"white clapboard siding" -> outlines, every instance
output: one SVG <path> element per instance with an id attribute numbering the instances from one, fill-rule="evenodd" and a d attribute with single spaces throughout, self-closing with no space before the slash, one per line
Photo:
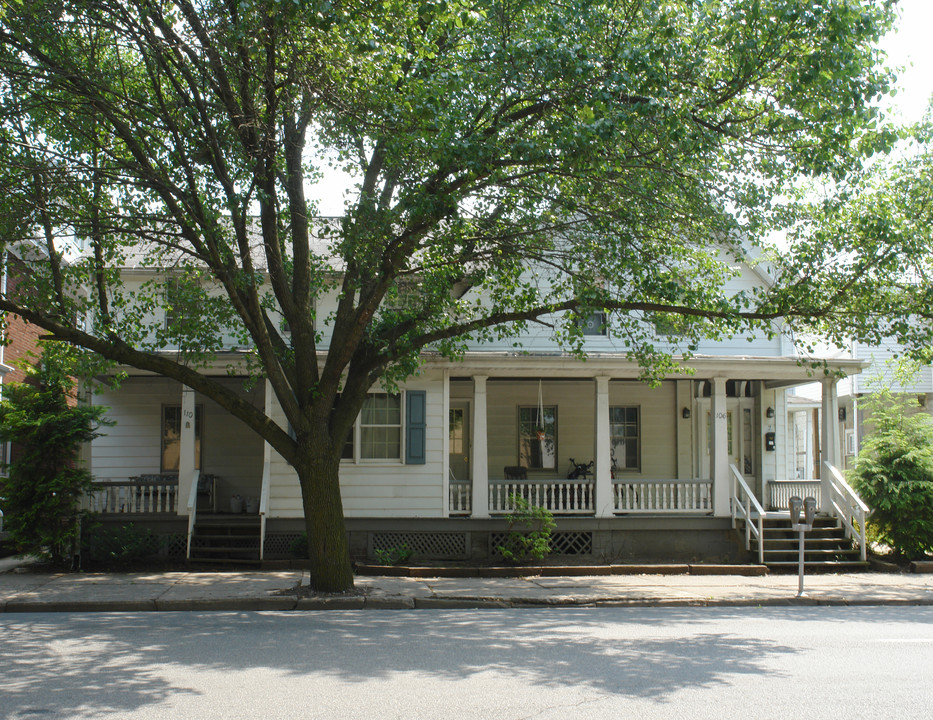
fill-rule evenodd
<path id="1" fill-rule="evenodd" d="M 426 463 L 422 465 L 407 465 L 399 461 L 377 462 L 362 461 L 357 463 L 345 461 L 341 464 L 340 477 L 345 516 L 350 517 L 442 517 L 444 504 L 443 454 L 446 450 L 447 419 L 443 415 L 443 381 L 438 374 L 433 378 L 420 379 L 405 386 L 410 390 L 426 390 L 426 432 L 427 454 Z M 302 513 L 301 492 L 294 472 L 274 450 L 271 464 L 270 515 L 274 517 L 300 517 Z M 284 419 L 277 404 L 273 401 L 273 418 L 282 424 Z"/>

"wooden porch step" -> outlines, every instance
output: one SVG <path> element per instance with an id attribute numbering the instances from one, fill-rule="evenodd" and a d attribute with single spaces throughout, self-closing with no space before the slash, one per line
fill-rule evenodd
<path id="1" fill-rule="evenodd" d="M 812 569 L 823 568 L 828 570 L 833 568 L 860 569 L 867 568 L 868 564 L 860 560 L 860 552 L 853 544 L 851 538 L 846 537 L 844 528 L 838 526 L 834 518 L 819 515 L 815 520 L 813 530 L 806 532 L 804 538 L 804 568 Z M 776 513 L 769 513 L 763 523 L 762 554 L 765 566 L 777 569 L 789 569 L 798 567 L 799 559 L 799 532 L 792 529 L 788 512 L 780 516 Z M 757 552 L 757 541 L 752 538 L 752 551 Z"/>
<path id="2" fill-rule="evenodd" d="M 190 557 L 187 564 L 196 565 L 231 565 L 257 567 L 261 567 L 261 562 L 258 558 L 240 558 L 218 557 Z"/>
<path id="3" fill-rule="evenodd" d="M 258 516 L 207 514 L 197 516 L 192 535 L 189 562 L 203 564 L 237 564 L 254 566 L 260 563 L 259 555 L 261 524 Z"/>
<path id="4" fill-rule="evenodd" d="M 805 570 L 817 570 L 822 569 L 830 571 L 834 569 L 865 570 L 869 569 L 870 565 L 867 561 L 855 560 L 829 561 L 809 562 L 805 560 Z M 799 566 L 798 561 L 775 561 L 765 563 L 770 568 L 776 570 L 790 569 L 795 571 Z"/>

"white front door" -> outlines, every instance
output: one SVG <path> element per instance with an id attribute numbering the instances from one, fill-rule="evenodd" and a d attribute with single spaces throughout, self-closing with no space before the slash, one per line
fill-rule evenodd
<path id="1" fill-rule="evenodd" d="M 449 413 L 449 444 L 448 448 L 449 456 L 450 481 L 463 483 L 469 482 L 471 478 L 469 465 L 470 447 L 470 430 L 469 403 L 465 401 L 451 401 Z"/>
<path id="2" fill-rule="evenodd" d="M 754 416 L 753 412 L 754 402 L 753 398 L 727 398 L 727 450 L 730 464 L 734 464 L 748 481 L 754 480 L 755 476 L 756 457 L 754 437 Z M 710 479 L 710 443 L 711 439 L 710 418 L 710 402 L 708 398 L 702 398 L 697 401 L 699 410 L 698 447 L 699 452 L 698 463 L 698 471 L 700 479 Z"/>

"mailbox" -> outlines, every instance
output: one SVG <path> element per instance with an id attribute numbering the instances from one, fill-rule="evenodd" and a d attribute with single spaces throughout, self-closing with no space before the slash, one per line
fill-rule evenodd
<path id="1" fill-rule="evenodd" d="M 776 445 L 775 432 L 765 432 L 765 451 L 775 451 Z"/>

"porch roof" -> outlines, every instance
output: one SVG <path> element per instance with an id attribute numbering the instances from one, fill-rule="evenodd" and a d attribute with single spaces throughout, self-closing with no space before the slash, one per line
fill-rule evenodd
<path id="1" fill-rule="evenodd" d="M 452 372 L 458 375 L 484 375 L 490 378 L 542 377 L 583 379 L 604 376 L 613 379 L 639 379 L 642 373 L 640 366 L 623 354 L 609 353 L 589 353 L 584 360 L 568 354 L 541 354 L 513 352 L 467 352 L 461 362 L 451 362 L 438 356 L 429 359 L 429 364 L 447 364 Z M 822 363 L 815 368 L 795 357 L 730 356 L 696 355 L 688 359 L 674 357 L 690 374 L 669 372 L 664 379 L 705 379 L 717 377 L 762 380 L 768 388 L 788 387 L 819 381 L 826 373 L 848 375 L 860 373 L 869 363 L 853 359 L 825 359 L 825 374 Z"/>
<path id="2" fill-rule="evenodd" d="M 567 353 L 530 353 L 499 351 L 471 351 L 464 354 L 461 361 L 453 361 L 437 353 L 423 353 L 426 367 L 436 370 L 447 369 L 455 376 L 483 375 L 492 378 L 518 378 L 589 379 L 600 377 L 621 380 L 638 380 L 642 374 L 641 367 L 621 353 L 588 353 L 585 360 Z M 715 378 L 761 380 L 769 390 L 817 382 L 825 376 L 821 363 L 825 363 L 827 374 L 856 375 L 869 366 L 870 361 L 847 358 L 819 359 L 815 367 L 795 357 L 728 356 L 696 355 L 688 359 L 677 356 L 673 357 L 688 373 L 668 373 L 664 379 L 704 379 Z M 209 375 L 229 375 L 230 371 L 239 369 L 246 374 L 245 351 L 218 352 L 213 367 L 204 371 Z M 119 369 L 136 376 L 153 376 L 155 374 L 123 366 Z M 326 352 L 318 352 L 322 363 Z"/>

